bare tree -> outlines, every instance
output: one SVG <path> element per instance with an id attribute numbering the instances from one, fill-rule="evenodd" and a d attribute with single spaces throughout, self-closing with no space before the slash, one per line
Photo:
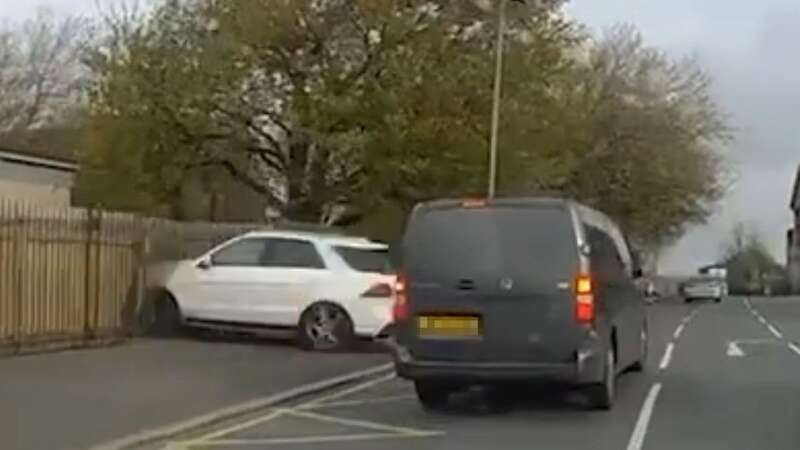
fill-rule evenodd
<path id="1" fill-rule="evenodd" d="M 10 24 L 0 25 L 0 133 L 20 130 L 40 128 L 58 121 L 80 101 L 80 84 L 85 72 L 81 65 L 80 57 L 87 26 L 85 19 L 76 17 L 56 18 L 50 11 L 42 9 L 35 17 L 20 24 Z"/>

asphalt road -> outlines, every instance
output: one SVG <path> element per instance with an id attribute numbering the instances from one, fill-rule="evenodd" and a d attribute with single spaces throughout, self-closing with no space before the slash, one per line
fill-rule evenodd
<path id="1" fill-rule="evenodd" d="M 152 448 L 165 449 L 204 449 L 221 450 L 258 449 L 299 450 L 324 448 L 328 450 L 474 450 L 495 449 L 646 450 L 688 449 L 797 450 L 800 446 L 800 346 L 800 299 L 754 300 L 732 298 L 720 305 L 669 303 L 656 305 L 650 308 L 651 343 L 650 357 L 644 374 L 624 374 L 618 381 L 618 401 L 611 412 L 588 411 L 580 394 L 570 389 L 551 387 L 515 391 L 512 401 L 488 408 L 482 392 L 470 392 L 455 398 L 449 411 L 435 414 L 424 412 L 416 402 L 410 385 L 389 375 L 271 409 Z"/>
<path id="2" fill-rule="evenodd" d="M 132 344 L 103 349 L 94 349 L 0 359 L 0 450 L 80 450 L 167 425 L 191 419 L 209 412 L 233 406 L 299 386 L 388 362 L 387 356 L 370 350 L 349 354 L 313 354 L 298 350 L 292 344 L 260 339 L 220 339 L 136 340 Z"/>

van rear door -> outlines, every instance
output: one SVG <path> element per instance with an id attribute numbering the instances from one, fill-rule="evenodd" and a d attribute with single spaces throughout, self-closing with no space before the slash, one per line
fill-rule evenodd
<path id="1" fill-rule="evenodd" d="M 501 204 L 484 207 L 463 207 L 459 204 L 419 209 L 412 217 L 404 241 L 404 265 L 412 323 L 406 330 L 405 342 L 416 359 L 441 361 L 564 362 L 572 359 L 579 335 L 575 325 L 573 283 L 579 271 L 579 255 L 572 217 L 565 203 L 537 204 Z M 479 329 L 476 333 L 470 331 L 477 321 Z"/>

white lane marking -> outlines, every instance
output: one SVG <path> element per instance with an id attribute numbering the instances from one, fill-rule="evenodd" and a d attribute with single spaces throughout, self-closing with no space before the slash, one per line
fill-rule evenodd
<path id="1" fill-rule="evenodd" d="M 182 450 L 194 447 L 229 445 L 258 445 L 295 444 L 330 442 L 335 442 L 339 440 L 339 436 L 322 436 L 255 439 L 256 440 L 224 438 L 228 435 L 263 424 L 283 416 L 288 415 L 353 427 L 365 428 L 382 433 L 370 433 L 347 435 L 342 440 L 355 440 L 384 439 L 404 437 L 427 437 L 443 435 L 443 432 L 408 428 L 360 420 L 335 417 L 302 410 L 348 404 L 361 404 L 377 400 L 388 400 L 392 398 L 372 399 L 336 402 L 327 402 L 332 400 L 364 390 L 395 378 L 395 374 L 389 374 L 334 393 L 321 398 L 304 403 L 295 408 L 276 408 L 261 416 L 223 428 L 214 431 L 193 439 L 182 442 L 170 442 L 164 450 Z M 402 398 L 410 398 L 408 394 Z"/>
<path id="2" fill-rule="evenodd" d="M 777 339 L 782 340 L 784 339 L 784 336 L 780 330 L 772 324 L 758 311 L 751 305 L 748 299 L 746 299 L 746 303 L 751 312 L 757 320 L 767 328 Z"/>
<path id="3" fill-rule="evenodd" d="M 236 424 L 205 434 L 200 437 L 182 443 L 183 445 L 188 446 L 203 444 L 207 442 L 226 435 L 252 427 L 256 425 L 262 424 L 278 418 L 283 415 L 283 410 L 274 410 L 269 413 L 244 422 L 240 422 Z"/>
<path id="4" fill-rule="evenodd" d="M 273 420 L 285 413 L 286 409 L 276 409 L 264 415 L 220 429 L 190 441 L 190 443 L 195 444 L 208 441 Z M 343 397 L 374 386 L 392 379 L 397 375 L 391 373 L 380 377 L 334 393 L 308 402 L 297 407 L 300 408 L 305 408 L 317 406 L 327 401 Z"/>
<path id="5" fill-rule="evenodd" d="M 387 403 L 405 400 L 417 399 L 416 395 L 396 395 L 387 397 L 356 400 L 348 400 L 328 402 L 322 404 L 302 406 L 294 409 L 302 410 L 325 409 L 332 408 L 358 406 L 368 404 Z"/>
<path id="6" fill-rule="evenodd" d="M 775 328 L 772 324 L 768 324 L 767 326 L 770 332 L 778 339 L 783 339 L 783 336 L 781 332 Z"/>
<path id="7" fill-rule="evenodd" d="M 279 393 L 240 404 L 216 410 L 204 415 L 162 427 L 148 430 L 95 446 L 90 450 L 120 450 L 142 445 L 149 442 L 168 439 L 172 436 L 212 424 L 227 417 L 231 417 L 259 410 L 304 395 L 335 387 L 350 382 L 387 371 L 393 367 L 393 362 L 377 366 L 290 389 Z"/>
<path id="8" fill-rule="evenodd" d="M 384 440 L 403 439 L 440 436 L 444 433 L 436 432 L 430 432 L 428 433 L 420 433 L 413 435 L 390 433 L 377 433 L 345 435 L 318 436 L 304 437 L 275 438 L 244 440 L 232 439 L 218 440 L 208 443 L 214 446 L 256 446 L 287 445 L 296 444 L 300 445 L 333 443 L 338 442 L 350 442 L 370 440 Z"/>
<path id="9" fill-rule="evenodd" d="M 397 374 L 391 373 L 386 375 L 364 383 L 359 384 L 350 388 L 339 391 L 333 393 L 305 403 L 295 408 L 296 409 L 305 409 L 314 408 L 327 403 L 353 394 L 370 388 L 389 381 L 395 378 Z"/>
<path id="10" fill-rule="evenodd" d="M 665 370 L 670 364 L 675 345 L 674 343 L 670 342 L 667 346 L 664 354 L 662 358 L 659 366 L 659 370 Z"/>
<path id="11" fill-rule="evenodd" d="M 687 314 L 681 319 L 679 324 L 673 334 L 673 341 L 677 341 L 685 330 L 685 329 L 695 316 L 698 313 L 699 309 L 695 308 L 691 313 Z"/>
<path id="12" fill-rule="evenodd" d="M 788 345 L 791 350 L 798 355 L 800 355 L 800 346 L 792 342 L 791 341 Z"/>
<path id="13" fill-rule="evenodd" d="M 641 450 L 643 446 L 651 418 L 654 410 L 655 404 L 662 388 L 662 383 L 656 383 L 651 388 L 644 402 L 633 432 L 628 443 L 627 450 Z"/>
<path id="14" fill-rule="evenodd" d="M 727 352 L 727 356 L 732 357 L 742 357 L 746 355 L 744 353 L 738 345 L 736 341 L 730 341 L 728 344 Z"/>
<path id="15" fill-rule="evenodd" d="M 405 427 L 396 426 L 355 419 L 336 417 L 320 414 L 313 412 L 288 409 L 282 410 L 284 414 L 298 417 L 305 418 L 347 426 L 365 428 L 380 431 L 394 433 L 410 436 L 432 435 L 430 433 L 442 433 L 428 430 L 422 430 Z"/>

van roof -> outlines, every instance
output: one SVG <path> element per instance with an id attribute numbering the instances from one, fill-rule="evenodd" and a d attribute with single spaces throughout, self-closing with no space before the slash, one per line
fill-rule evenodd
<path id="1" fill-rule="evenodd" d="M 425 210 L 447 208 L 456 208 L 475 203 L 474 207 L 479 207 L 482 202 L 489 206 L 519 206 L 552 207 L 562 206 L 571 211 L 575 217 L 588 224 L 604 231 L 609 235 L 623 254 L 621 255 L 626 266 L 631 266 L 632 262 L 631 255 L 626 251 L 628 248 L 625 236 L 613 220 L 604 213 L 571 199 L 545 196 L 538 197 L 506 197 L 491 199 L 471 198 L 457 199 L 448 199 L 436 200 L 418 204 L 414 211 L 416 213 Z M 585 238 L 581 233 L 578 238 L 583 243 Z"/>
<path id="2" fill-rule="evenodd" d="M 473 198 L 453 199 L 443 199 L 430 201 L 418 204 L 416 209 L 431 209 L 459 207 L 466 203 L 485 202 L 487 206 L 497 205 L 500 206 L 543 206 L 548 207 L 557 206 L 561 206 L 578 211 L 581 216 L 593 222 L 614 223 L 606 214 L 571 199 L 564 198 L 541 196 L 543 197 L 506 197 L 491 199 Z"/>

